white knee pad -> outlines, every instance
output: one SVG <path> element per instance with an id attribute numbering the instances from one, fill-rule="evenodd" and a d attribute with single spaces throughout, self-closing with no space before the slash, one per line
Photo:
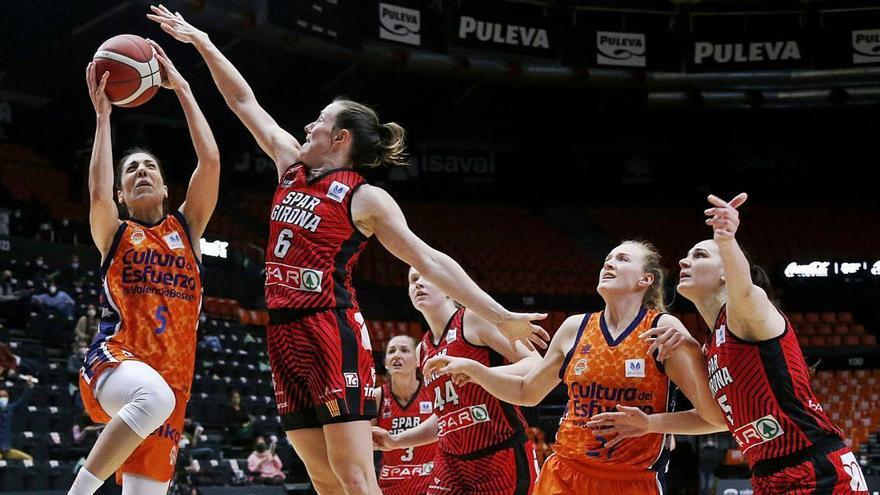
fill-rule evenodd
<path id="1" fill-rule="evenodd" d="M 122 495 L 164 495 L 167 493 L 170 480 L 165 482 L 158 481 L 147 477 L 128 473 L 123 473 Z"/>
<path id="2" fill-rule="evenodd" d="M 151 366 L 139 361 L 130 360 L 122 362 L 118 367 L 103 374 L 96 387 L 96 398 L 103 409 L 111 416 L 118 415 L 140 438 L 145 438 L 162 425 L 172 413 L 176 404 L 175 395 L 163 378 Z"/>

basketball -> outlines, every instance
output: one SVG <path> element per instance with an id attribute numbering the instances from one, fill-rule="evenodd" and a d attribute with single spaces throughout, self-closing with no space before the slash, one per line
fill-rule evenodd
<path id="1" fill-rule="evenodd" d="M 152 47 L 140 36 L 128 34 L 124 34 L 110 38 L 99 46 L 93 58 L 96 64 L 96 76 L 99 81 L 105 71 L 109 72 L 105 91 L 112 104 L 123 107 L 134 107 L 144 104 L 154 96 L 158 89 L 161 79 L 158 62 L 154 55 Z"/>

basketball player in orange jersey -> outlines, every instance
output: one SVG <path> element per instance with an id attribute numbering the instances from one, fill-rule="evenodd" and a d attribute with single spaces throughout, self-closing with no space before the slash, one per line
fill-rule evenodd
<path id="1" fill-rule="evenodd" d="M 80 387 L 85 407 L 94 421 L 107 424 L 69 490 L 70 495 L 92 495 L 115 470 L 124 495 L 164 495 L 172 476 L 194 369 L 196 333 L 202 297 L 199 241 L 217 202 L 220 169 L 218 148 L 209 127 L 187 83 L 157 44 L 151 42 L 164 73 L 162 86 L 174 90 L 184 112 L 198 161 L 190 182 L 185 202 L 169 215 L 163 206 L 168 192 L 158 158 L 142 150 L 126 153 L 118 163 L 114 203 L 114 178 L 110 121 L 111 105 L 104 91 L 108 74 L 96 75 L 94 63 L 89 64 L 86 75 L 89 92 L 98 119 L 89 172 L 90 223 L 93 239 L 102 256 L 102 314 L 99 334 L 90 346 L 80 375 Z M 129 216 L 120 218 L 121 206 Z"/>
<path id="2" fill-rule="evenodd" d="M 424 386 L 418 376 L 419 360 L 419 345 L 415 338 L 407 335 L 398 335 L 388 341 L 385 356 L 385 366 L 391 381 L 377 390 L 377 403 L 379 407 L 379 415 L 373 424 L 394 434 L 401 433 L 430 419 L 433 413 L 433 398 L 430 394 L 430 389 Z M 433 469 L 437 443 L 430 444 L 385 452 L 380 466 L 378 479 L 379 485 L 384 495 L 422 495 L 426 493 Z"/>
<path id="3" fill-rule="evenodd" d="M 680 262 L 681 272 L 677 290 L 694 304 L 710 329 L 703 347 L 711 392 L 725 415 L 721 430 L 729 429 L 752 469 L 752 487 L 756 495 L 868 493 L 868 488 L 857 459 L 845 445 L 840 431 L 825 414 L 810 385 L 810 374 L 792 325 L 770 299 L 771 290 L 766 272 L 750 263 L 735 238 L 740 222 L 738 209 L 748 198 L 745 192 L 726 202 L 713 195 L 708 197 L 711 206 L 705 210 L 706 222 L 713 230 L 713 239 L 698 242 Z M 594 424 L 612 427 L 622 437 L 642 434 L 646 432 L 705 433 L 709 427 L 703 419 L 689 412 L 647 415 L 641 411 L 628 410 L 596 416 Z M 664 332 L 660 331 L 657 338 L 665 338 Z"/>
<path id="4" fill-rule="evenodd" d="M 532 444 L 525 435 L 526 422 L 518 407 L 500 401 L 478 385 L 444 376 L 427 374 L 424 378 L 433 409 L 433 415 L 418 427 L 398 433 L 374 428 L 374 441 L 381 450 L 418 447 L 436 441 L 438 449 L 427 493 L 431 495 L 526 495 L 531 493 L 538 470 L 537 458 Z M 507 367 L 508 372 L 524 374 L 541 360 L 537 352 L 509 343 L 494 325 L 464 307 L 460 307 L 435 285 L 411 268 L 409 274 L 409 296 L 414 306 L 423 314 L 431 329 L 424 337 L 421 344 L 422 359 L 426 360 L 438 355 L 468 358 L 487 366 L 515 363 Z"/>
<path id="5" fill-rule="evenodd" d="M 494 324 L 510 339 L 543 343 L 547 332 L 530 322 L 547 315 L 511 313 L 479 288 L 454 260 L 427 245 L 410 230 L 398 205 L 386 191 L 366 184 L 358 168 L 405 164 L 404 129 L 395 123 L 381 123 L 372 108 L 349 100 L 337 99 L 323 109 L 315 121 L 305 126 L 306 139 L 303 144 L 283 128 L 261 107 L 248 83 L 204 33 L 194 28 L 180 16 L 159 5 L 147 16 L 175 39 L 193 44 L 205 61 L 223 98 L 277 165 L 278 178 L 270 215 L 270 229 L 266 255 L 265 295 L 270 318 L 266 341 L 275 384 L 276 403 L 288 438 L 305 465 L 318 493 L 380 494 L 372 459 L 371 420 L 377 413 L 373 395 L 375 375 L 368 333 L 357 303 L 350 275 L 365 244 L 373 234 L 393 255 L 417 268 L 445 291 Z"/>
<path id="6" fill-rule="evenodd" d="M 534 493 L 543 495 L 582 494 L 663 494 L 662 478 L 668 463 L 667 437 L 658 433 L 624 440 L 588 427 L 592 415 L 629 405 L 651 413 L 672 410 L 676 384 L 710 423 L 718 424 L 724 421 L 716 404 L 711 400 L 699 346 L 677 318 L 665 313 L 662 289 L 664 276 L 659 255 L 651 244 L 626 240 L 610 252 L 599 274 L 598 292 L 606 303 L 601 312 L 569 317 L 557 331 L 543 360 L 524 377 L 514 376 L 502 368 L 491 368 L 473 361 L 449 356 L 438 356 L 426 362 L 425 373 L 464 374 L 500 399 L 515 404 L 536 405 L 562 380 L 568 392 L 568 404 L 556 437 L 555 453 L 544 463 Z M 639 337 L 640 333 L 657 326 L 672 328 L 686 336 L 678 349 L 667 356 L 665 350 Z"/>

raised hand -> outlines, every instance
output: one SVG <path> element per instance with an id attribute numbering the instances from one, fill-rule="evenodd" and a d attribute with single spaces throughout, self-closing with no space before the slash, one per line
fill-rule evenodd
<path id="1" fill-rule="evenodd" d="M 109 74 L 106 70 L 101 76 L 99 81 L 96 75 L 96 63 L 93 61 L 87 65 L 86 74 L 86 78 L 89 95 L 97 115 L 108 116 L 112 110 L 112 106 L 106 94 L 105 89 Z"/>
<path id="2" fill-rule="evenodd" d="M 518 341 L 522 342 L 528 350 L 535 350 L 535 345 L 543 349 L 547 349 L 547 342 L 550 338 L 549 334 L 541 327 L 530 322 L 537 320 L 542 320 L 548 317 L 546 313 L 510 313 L 509 317 L 497 325 L 502 334 L 514 344 Z"/>
<path id="3" fill-rule="evenodd" d="M 206 41 L 208 37 L 206 33 L 197 29 L 190 24 L 177 12 L 173 13 L 163 5 L 159 4 L 158 6 L 151 5 L 150 8 L 153 14 L 147 14 L 147 18 L 160 24 L 161 29 L 179 41 L 186 43 L 191 43 L 196 44 L 202 41 Z"/>
<path id="4" fill-rule="evenodd" d="M 587 426 L 596 430 L 600 430 L 602 435 L 616 434 L 617 435 L 603 446 L 610 448 L 615 446 L 627 438 L 635 437 L 650 433 L 649 426 L 649 416 L 637 407 L 624 406 L 618 404 L 616 408 L 618 412 L 608 412 L 599 414 L 592 417 Z"/>
<path id="5" fill-rule="evenodd" d="M 707 217 L 706 224 L 713 228 L 715 242 L 724 242 L 733 240 L 739 225 L 739 213 L 736 209 L 740 206 L 747 200 L 748 196 L 746 193 L 741 193 L 727 203 L 714 195 L 708 195 L 708 201 L 715 207 L 706 209 L 704 212 Z"/>
<path id="6" fill-rule="evenodd" d="M 155 51 L 155 56 L 161 67 L 161 87 L 169 89 L 176 90 L 188 84 L 165 53 L 161 46 L 151 39 L 147 39 L 147 41 Z"/>
<path id="7" fill-rule="evenodd" d="M 682 343 L 687 335 L 678 328 L 671 326 L 660 326 L 649 329 L 639 335 L 639 339 L 650 339 L 652 342 L 648 349 L 648 354 L 651 355 L 659 349 L 659 353 L 657 359 L 662 362 Z"/>

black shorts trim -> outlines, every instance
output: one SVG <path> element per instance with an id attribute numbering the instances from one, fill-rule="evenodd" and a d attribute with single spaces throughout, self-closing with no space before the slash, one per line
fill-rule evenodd
<path id="1" fill-rule="evenodd" d="M 358 415 L 346 414 L 333 417 L 329 417 L 329 411 L 326 418 L 322 418 L 323 414 L 318 411 L 322 408 L 326 410 L 326 406 L 323 405 L 318 407 L 293 412 L 282 415 L 281 419 L 284 431 L 290 431 L 302 429 L 317 428 L 322 428 L 324 425 L 358 421 L 369 421 L 375 418 L 375 415 Z"/>
<path id="2" fill-rule="evenodd" d="M 458 455 L 448 453 L 446 454 L 458 460 L 467 461 L 474 460 L 482 458 L 518 445 L 523 445 L 529 440 L 522 430 L 518 430 L 506 439 L 493 445 L 466 454 Z"/>
<path id="3" fill-rule="evenodd" d="M 828 453 L 845 448 L 845 443 L 839 437 L 833 436 L 829 436 L 802 450 L 783 456 L 759 461 L 754 465 L 752 469 L 754 476 L 759 477 L 769 476 L 787 468 L 813 461 L 818 458 L 825 458 Z M 829 464 L 829 466 L 821 465 L 836 473 L 834 466 Z M 820 476 L 818 470 L 815 475 Z"/>
<path id="4" fill-rule="evenodd" d="M 529 490 L 532 486 L 532 482 L 529 456 L 525 448 L 526 442 L 517 442 L 513 447 L 515 461 L 516 481 L 514 495 L 528 495 Z"/>

